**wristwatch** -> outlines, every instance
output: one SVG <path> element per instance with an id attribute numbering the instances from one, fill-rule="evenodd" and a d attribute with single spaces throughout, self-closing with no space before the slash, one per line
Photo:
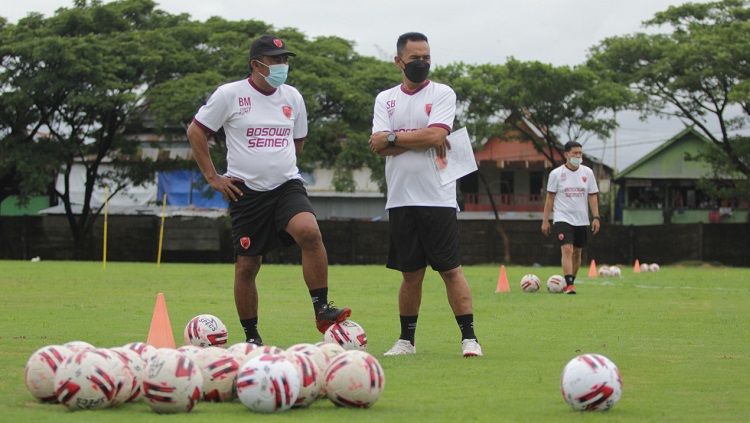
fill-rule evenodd
<path id="1" fill-rule="evenodd" d="M 397 140 L 397 136 L 395 132 L 389 132 L 386 137 L 387 143 L 388 141 L 389 146 L 395 146 L 396 140 Z"/>

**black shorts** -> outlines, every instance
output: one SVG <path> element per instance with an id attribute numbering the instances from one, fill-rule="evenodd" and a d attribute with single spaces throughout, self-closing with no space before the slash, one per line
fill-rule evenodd
<path id="1" fill-rule="evenodd" d="M 452 207 L 440 207 L 408 206 L 389 209 L 390 237 L 390 248 L 386 267 L 404 272 L 412 272 L 424 268 L 429 264 L 435 271 L 445 271 L 454 269 L 460 266 L 460 252 L 459 248 L 456 209 Z"/>
<path id="2" fill-rule="evenodd" d="M 554 232 L 561 246 L 565 244 L 572 244 L 576 248 L 584 248 L 587 244 L 588 226 L 574 226 L 566 222 L 555 222 L 553 226 Z"/>
<path id="3" fill-rule="evenodd" d="M 270 191 L 255 191 L 248 188 L 243 184 L 239 185 L 244 195 L 235 202 L 230 202 L 230 211 L 232 226 L 232 236 L 235 255 L 250 256 L 262 255 L 282 246 L 288 246 L 294 244 L 294 240 L 285 230 L 288 223 L 296 214 L 303 212 L 315 213 L 313 209 L 301 180 L 293 179 Z"/>

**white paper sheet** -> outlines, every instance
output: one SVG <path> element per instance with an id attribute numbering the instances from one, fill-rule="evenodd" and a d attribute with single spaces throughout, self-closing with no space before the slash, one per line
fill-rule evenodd
<path id="1" fill-rule="evenodd" d="M 434 148 L 432 151 L 435 161 L 435 168 L 441 184 L 445 185 L 454 181 L 478 169 L 468 132 L 465 127 L 451 133 L 447 138 L 451 146 L 443 160 L 439 159 L 436 154 Z"/>

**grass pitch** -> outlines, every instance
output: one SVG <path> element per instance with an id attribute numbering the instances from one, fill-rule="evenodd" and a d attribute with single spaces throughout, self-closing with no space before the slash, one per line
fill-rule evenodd
<path id="1" fill-rule="evenodd" d="M 444 286 L 436 273 L 428 271 L 417 332 L 417 356 L 382 357 L 400 333 L 396 301 L 400 275 L 381 266 L 335 266 L 330 268 L 330 298 L 353 309 L 352 318 L 367 330 L 370 352 L 377 356 L 386 372 L 386 387 L 377 405 L 367 410 L 340 409 L 323 400 L 309 408 L 272 415 L 255 415 L 238 402 L 223 404 L 199 403 L 191 414 L 157 416 L 142 402 L 99 411 L 69 412 L 63 407 L 35 402 L 24 386 L 24 364 L 33 351 L 45 345 L 80 339 L 105 348 L 146 339 L 156 293 L 164 291 L 176 340 L 180 343 L 184 326 L 191 317 L 203 313 L 217 314 L 228 327 L 231 344 L 244 340 L 235 312 L 232 294 L 233 265 L 146 264 L 110 263 L 104 271 L 100 263 L 0 261 L 0 421 L 67 422 L 98 421 L 225 421 L 241 419 L 272 421 L 390 422 L 545 421 L 748 421 L 750 404 L 750 269 L 665 267 L 658 273 L 634 274 L 626 268 L 622 279 L 580 277 L 577 283 L 579 295 L 523 294 L 517 286 L 523 273 L 536 273 L 544 281 L 559 268 L 508 268 L 512 291 L 508 294 L 495 294 L 498 266 L 473 266 L 464 268 L 474 294 L 475 327 L 486 356 L 467 360 L 460 355 L 460 334 L 446 300 Z M 311 307 L 299 266 L 265 265 L 259 274 L 260 330 L 265 342 L 283 347 L 300 342 L 316 342 L 322 338 L 314 326 Z M 582 352 L 598 352 L 611 358 L 621 370 L 624 386 L 623 399 L 608 413 L 584 414 L 572 411 L 562 400 L 558 386 L 561 370 L 569 359 Z"/>

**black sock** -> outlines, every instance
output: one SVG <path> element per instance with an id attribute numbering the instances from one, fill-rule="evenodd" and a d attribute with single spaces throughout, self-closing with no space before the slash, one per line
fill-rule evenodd
<path id="1" fill-rule="evenodd" d="M 575 280 L 575 276 L 571 274 L 569 274 L 564 276 L 566 283 L 566 285 L 573 285 Z"/>
<path id="2" fill-rule="evenodd" d="M 245 319 L 241 319 L 240 322 L 242 326 L 246 336 L 246 342 L 253 340 L 260 340 L 261 338 L 258 332 L 257 327 L 258 318 L 256 316 L 255 318 Z"/>
<path id="3" fill-rule="evenodd" d="M 455 316 L 457 322 L 462 335 L 462 339 L 476 339 L 476 336 L 474 332 L 473 321 L 473 314 L 466 314 L 464 315 L 459 315 Z"/>
<path id="4" fill-rule="evenodd" d="M 414 344 L 415 334 L 417 323 L 418 315 L 413 316 L 400 316 L 401 330 L 400 339 L 406 340 L 410 341 L 413 346 Z"/>
<path id="5" fill-rule="evenodd" d="M 309 290 L 310 295 L 316 316 L 322 306 L 328 303 L 328 287 L 320 288 Z"/>

